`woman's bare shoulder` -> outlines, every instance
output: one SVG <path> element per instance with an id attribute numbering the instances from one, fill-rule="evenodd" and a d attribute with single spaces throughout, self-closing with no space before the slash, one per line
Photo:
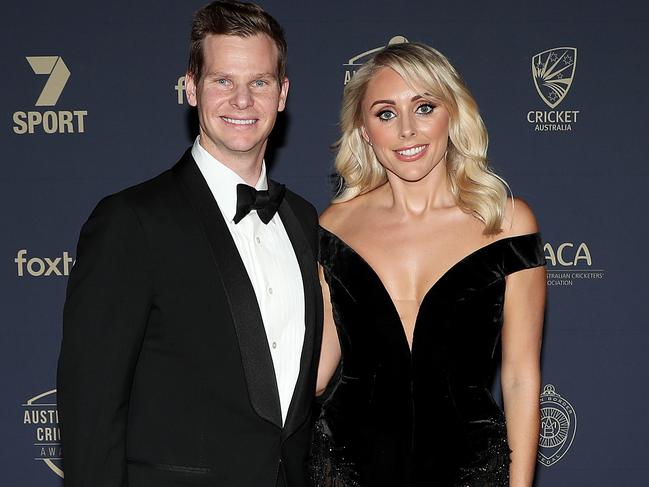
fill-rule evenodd
<path id="1" fill-rule="evenodd" d="M 503 222 L 503 237 L 535 233 L 539 231 L 537 220 L 530 206 L 523 199 L 517 198 L 508 198 L 505 210 L 505 216 Z"/>
<path id="2" fill-rule="evenodd" d="M 347 201 L 332 204 L 321 213 L 319 221 L 320 226 L 337 235 L 343 235 L 347 234 L 349 230 L 353 230 L 363 219 L 364 212 L 367 210 L 367 199 L 366 195 L 361 195 Z"/>
<path id="3" fill-rule="evenodd" d="M 353 217 L 355 204 L 354 204 L 353 200 L 349 201 L 337 203 L 333 203 L 322 212 L 319 219 L 320 226 L 332 233 L 337 235 L 344 231 Z"/>

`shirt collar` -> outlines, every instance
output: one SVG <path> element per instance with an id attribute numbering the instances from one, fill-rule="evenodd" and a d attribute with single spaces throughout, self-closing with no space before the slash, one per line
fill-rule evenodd
<path id="1" fill-rule="evenodd" d="M 247 184 L 238 174 L 226 166 L 215 158 L 201 146 L 199 142 L 200 136 L 197 136 L 191 149 L 191 153 L 198 167 L 206 181 L 224 217 L 227 221 L 232 222 L 236 213 L 237 193 L 236 188 L 238 184 Z M 260 190 L 264 190 L 268 189 L 266 173 L 265 161 L 263 161 L 259 178 L 255 185 L 255 189 Z"/>

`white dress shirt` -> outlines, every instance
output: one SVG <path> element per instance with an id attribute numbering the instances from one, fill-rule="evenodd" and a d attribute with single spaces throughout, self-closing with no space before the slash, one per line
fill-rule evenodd
<path id="1" fill-rule="evenodd" d="M 191 152 L 216 201 L 235 243 L 253 287 L 261 313 L 275 372 L 281 407 L 282 421 L 285 421 L 298 376 L 305 329 L 304 291 L 300 269 L 294 250 L 278 212 L 268 224 L 264 224 L 254 209 L 236 225 L 233 221 L 236 211 L 237 194 L 236 187 L 239 183 L 247 184 L 240 176 L 217 160 L 200 145 L 197 136 Z M 267 190 L 266 168 L 263 162 L 261 173 L 255 188 L 259 190 Z"/>

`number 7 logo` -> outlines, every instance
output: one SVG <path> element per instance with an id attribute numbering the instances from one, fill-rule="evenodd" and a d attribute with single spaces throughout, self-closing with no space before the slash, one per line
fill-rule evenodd
<path id="1" fill-rule="evenodd" d="M 49 75 L 48 79 L 35 105 L 36 106 L 55 106 L 70 76 L 70 72 L 63 60 L 60 56 L 28 56 L 26 58 L 35 74 L 41 75 L 45 74 Z"/>

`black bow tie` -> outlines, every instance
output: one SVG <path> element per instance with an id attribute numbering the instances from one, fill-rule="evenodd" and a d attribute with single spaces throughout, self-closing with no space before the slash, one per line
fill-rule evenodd
<path id="1" fill-rule="evenodd" d="M 274 182 L 269 180 L 269 190 L 258 190 L 245 184 L 237 184 L 237 206 L 236 213 L 233 220 L 236 225 L 239 222 L 252 210 L 257 210 L 257 214 L 264 224 L 268 224 L 276 213 L 283 198 L 285 193 L 285 186 Z"/>

